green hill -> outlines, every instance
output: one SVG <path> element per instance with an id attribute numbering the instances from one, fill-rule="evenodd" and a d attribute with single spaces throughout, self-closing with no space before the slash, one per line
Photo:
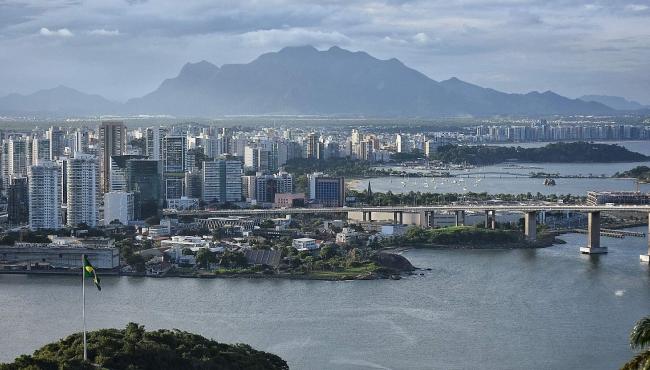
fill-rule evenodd
<path id="1" fill-rule="evenodd" d="M 15 359 L 14 363 L 0 364 L 0 370 L 83 370 L 87 369 L 134 370 L 206 370 L 210 369 L 229 370 L 260 370 L 289 369 L 287 363 L 278 356 L 256 350 L 245 344 L 225 344 L 194 334 L 178 330 L 167 330 L 145 331 L 143 326 L 130 322 L 125 329 L 104 329 L 88 332 L 88 362 L 83 362 L 83 345 L 81 333 L 76 333 L 56 342 L 48 344 L 37 350 L 31 355 L 23 355 Z"/>

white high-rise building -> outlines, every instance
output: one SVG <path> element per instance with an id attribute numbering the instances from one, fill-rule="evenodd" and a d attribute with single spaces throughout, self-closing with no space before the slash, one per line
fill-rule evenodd
<path id="1" fill-rule="evenodd" d="M 104 225 L 108 225 L 115 220 L 117 220 L 124 225 L 126 225 L 134 219 L 134 202 L 133 193 L 121 191 L 112 191 L 104 194 Z"/>
<path id="2" fill-rule="evenodd" d="M 146 145 L 146 154 L 150 159 L 159 160 L 161 159 L 161 147 L 162 137 L 161 133 L 162 129 L 159 127 L 151 127 L 146 129 L 145 141 Z"/>
<path id="3" fill-rule="evenodd" d="M 75 157 L 67 161 L 67 224 L 74 227 L 80 224 L 85 224 L 91 227 L 97 226 L 99 216 L 98 209 L 99 181 L 98 176 L 98 163 L 96 157 L 88 154 L 76 153 Z"/>
<path id="4" fill-rule="evenodd" d="M 41 161 L 39 164 L 31 167 L 29 173 L 29 221 L 31 230 L 42 229 L 58 229 L 61 227 L 60 206 L 59 171 L 59 167 L 55 162 L 47 161 Z"/>
<path id="5" fill-rule="evenodd" d="M 32 150 L 31 159 L 32 165 L 36 165 L 40 162 L 44 160 L 51 160 L 50 153 L 51 149 L 50 148 L 50 143 L 49 139 L 43 138 L 35 138 L 32 142 Z"/>
<path id="6" fill-rule="evenodd" d="M 401 153 L 404 151 L 405 147 L 403 140 L 404 140 L 401 134 L 397 134 L 396 137 L 396 143 L 397 153 Z"/>
<path id="7" fill-rule="evenodd" d="M 203 163 L 203 184 L 202 199 L 206 202 L 216 202 L 220 203 L 233 202 L 237 202 L 241 201 L 242 193 L 242 169 L 241 162 L 236 160 L 231 160 L 222 159 Z"/>

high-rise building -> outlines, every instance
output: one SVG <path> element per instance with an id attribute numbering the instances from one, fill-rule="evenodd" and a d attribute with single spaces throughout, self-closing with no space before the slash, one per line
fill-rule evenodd
<path id="1" fill-rule="evenodd" d="M 315 133 L 311 133 L 307 135 L 306 146 L 306 158 L 311 159 L 321 159 L 319 155 L 320 151 L 321 144 L 319 139 L 319 135 Z"/>
<path id="2" fill-rule="evenodd" d="M 286 172 L 282 171 L 274 175 L 275 180 L 277 183 L 276 189 L 278 193 L 293 193 L 293 179 L 292 175 Z"/>
<path id="3" fill-rule="evenodd" d="M 185 174 L 185 193 L 188 198 L 193 198 L 202 199 L 202 170 L 197 170 L 195 171 L 190 171 Z"/>
<path id="4" fill-rule="evenodd" d="M 151 127 L 146 129 L 145 136 L 146 155 L 151 159 L 156 160 L 160 160 L 162 151 L 161 152 L 162 137 L 163 139 L 162 131 L 162 127 Z"/>
<path id="5" fill-rule="evenodd" d="M 30 145 L 29 138 L 23 137 L 15 137 L 8 140 L 8 156 L 7 161 L 8 171 L 8 176 L 26 176 L 28 168 L 30 164 L 31 153 L 29 149 Z"/>
<path id="6" fill-rule="evenodd" d="M 161 192 L 162 181 L 161 176 L 161 162 L 156 160 L 132 159 L 126 162 L 126 175 L 127 191 L 133 193 L 134 197 L 134 218 L 138 220 L 143 220 L 149 217 L 158 215 L 159 210 L 162 205 Z"/>
<path id="7" fill-rule="evenodd" d="M 101 175 L 101 192 L 107 192 L 110 188 L 110 161 L 112 156 L 121 155 L 125 154 L 126 149 L 127 135 L 126 127 L 122 121 L 103 121 L 99 128 L 100 163 Z"/>
<path id="8" fill-rule="evenodd" d="M 145 159 L 146 157 L 142 155 L 120 155 L 116 156 L 111 156 L 110 167 L 109 190 L 114 192 L 115 191 L 126 191 L 127 187 L 126 180 L 126 173 L 125 175 L 127 161 L 134 159 Z"/>
<path id="9" fill-rule="evenodd" d="M 278 189 L 278 181 L 273 175 L 261 173 L 256 176 L 255 183 L 255 198 L 258 202 L 271 203 L 275 202 L 275 194 L 279 192 Z"/>
<path id="10" fill-rule="evenodd" d="M 242 167 L 240 161 L 227 159 L 219 159 L 203 163 L 203 186 L 202 197 L 203 201 L 210 203 L 216 203 L 237 202 L 241 201 L 242 195 Z"/>
<path id="11" fill-rule="evenodd" d="M 29 222 L 29 191 L 27 177 L 12 177 L 10 183 L 7 189 L 7 206 L 8 220 L 10 224 L 23 224 Z"/>
<path id="12" fill-rule="evenodd" d="M 40 161 L 47 160 L 51 160 L 50 154 L 51 152 L 50 143 L 49 139 L 43 138 L 36 138 L 32 140 L 32 148 L 31 161 L 32 165 L 37 165 Z"/>
<path id="13" fill-rule="evenodd" d="M 79 152 L 86 153 L 88 150 L 90 142 L 89 133 L 86 129 L 76 129 L 74 136 L 74 143 L 72 153 Z"/>
<path id="14" fill-rule="evenodd" d="M 29 222 L 31 230 L 44 229 L 59 229 L 61 225 L 60 205 L 59 174 L 59 169 L 57 164 L 53 162 L 43 161 L 37 165 L 30 168 L 28 184 L 29 188 Z"/>
<path id="15" fill-rule="evenodd" d="M 80 153 L 76 153 L 74 158 L 68 159 L 67 164 L 67 225 L 74 227 L 79 225 L 84 224 L 90 227 L 97 227 L 99 215 L 98 209 L 99 183 L 97 176 L 97 161 L 96 157 L 88 154 Z"/>
<path id="16" fill-rule="evenodd" d="M 326 177 L 319 173 L 308 175 L 309 183 L 309 198 L 318 202 L 327 207 L 339 207 L 344 205 L 345 195 L 345 183 L 343 177 Z"/>
<path id="17" fill-rule="evenodd" d="M 56 160 L 59 156 L 64 156 L 65 152 L 66 142 L 65 137 L 66 133 L 59 127 L 52 126 L 47 132 L 47 138 L 50 142 L 50 154 L 49 156 L 51 160 Z"/>
<path id="18" fill-rule="evenodd" d="M 112 191 L 104 194 L 104 225 L 109 225 L 116 220 L 126 226 L 130 221 L 134 220 L 134 198 L 132 193 L 121 191 Z"/>
<path id="19" fill-rule="evenodd" d="M 187 137 L 178 135 L 174 136 L 168 135 L 163 138 L 162 156 L 163 158 L 163 167 L 164 189 L 165 199 L 180 199 L 184 194 L 184 187 L 185 174 L 187 163 Z"/>
<path id="20" fill-rule="evenodd" d="M 396 149 L 397 153 L 401 153 L 405 151 L 405 146 L 404 139 L 401 134 L 397 134 L 396 137 Z"/>

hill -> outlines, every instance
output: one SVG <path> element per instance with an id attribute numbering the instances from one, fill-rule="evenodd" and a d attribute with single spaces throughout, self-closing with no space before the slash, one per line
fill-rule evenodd
<path id="1" fill-rule="evenodd" d="M 108 100 L 98 95 L 87 94 L 71 88 L 63 86 L 59 86 L 51 89 L 41 90 L 31 94 L 26 95 L 16 94 L 11 94 L 0 98 L 0 112 L 7 114 L 42 114 L 65 115 L 72 114 L 85 115 L 109 114 L 118 112 L 122 109 L 120 104 Z"/>
<path id="2" fill-rule="evenodd" d="M 37 370 L 80 369 L 143 370 L 212 369 L 233 370 L 250 369 L 289 370 L 288 364 L 278 356 L 256 350 L 247 345 L 241 344 L 232 345 L 219 343 L 195 334 L 177 330 L 167 330 L 145 331 L 143 326 L 130 322 L 125 329 L 103 329 L 88 333 L 88 362 L 83 361 L 83 345 L 81 333 L 73 334 L 57 342 L 48 344 L 35 351 L 33 355 L 24 355 L 19 357 L 12 363 L 0 365 L 0 370 Z"/>
<path id="3" fill-rule="evenodd" d="M 588 102 L 595 102 L 600 103 L 616 110 L 629 111 L 644 109 L 648 109 L 649 107 L 635 101 L 628 100 L 622 97 L 617 96 L 599 95 L 584 95 L 578 99 Z"/>

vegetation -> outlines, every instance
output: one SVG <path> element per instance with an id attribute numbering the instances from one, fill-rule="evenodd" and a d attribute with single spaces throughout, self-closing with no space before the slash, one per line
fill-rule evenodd
<path id="1" fill-rule="evenodd" d="M 352 176 L 356 177 L 385 176 L 390 175 L 394 171 L 386 169 L 375 169 L 373 163 L 359 160 L 352 160 L 345 158 L 332 158 L 327 160 L 301 159 L 292 159 L 285 164 L 284 169 L 295 176 L 298 177 L 316 172 L 322 172 L 332 176 Z"/>
<path id="2" fill-rule="evenodd" d="M 401 243 L 406 244 L 429 245 L 486 245 L 493 246 L 496 244 L 507 244 L 516 243 L 521 241 L 521 233 L 516 231 L 497 229 L 493 230 L 467 226 L 460 226 L 456 227 L 448 227 L 433 229 L 427 229 L 419 227 L 410 227 L 403 236 L 399 239 Z"/>
<path id="3" fill-rule="evenodd" d="M 23 355 L 15 359 L 14 363 L 0 364 L 0 370 L 57 370 L 62 369 L 77 370 L 96 369 L 127 370 L 226 369 L 289 369 L 287 363 L 278 356 L 256 350 L 245 344 L 230 345 L 217 342 L 192 333 L 176 330 L 167 330 L 145 331 L 143 326 L 130 322 L 125 329 L 103 329 L 88 333 L 88 361 L 83 361 L 83 345 L 81 333 L 76 333 L 54 343 L 49 344 L 35 351 L 33 355 Z"/>
<path id="4" fill-rule="evenodd" d="M 650 316 L 646 316 L 638 321 L 635 325 L 630 335 L 630 346 L 635 350 L 640 352 L 631 360 L 624 365 L 623 364 L 622 370 L 650 370 Z"/>
<path id="5" fill-rule="evenodd" d="M 624 178 L 633 178 L 637 179 L 642 182 L 650 183 L 650 167 L 646 166 L 638 166 L 630 170 L 622 172 L 617 172 L 613 177 Z"/>
<path id="6" fill-rule="evenodd" d="M 432 154 L 432 158 L 450 163 L 467 163 L 475 165 L 486 165 L 504 162 L 510 160 L 525 162 L 580 163 L 578 162 L 593 163 L 629 162 L 646 160 L 649 158 L 642 154 L 630 151 L 621 146 L 613 144 L 599 144 L 583 142 L 572 142 L 570 143 L 553 143 L 537 148 L 531 148 L 496 146 L 463 146 L 450 144 L 439 147 L 436 153 Z"/>

